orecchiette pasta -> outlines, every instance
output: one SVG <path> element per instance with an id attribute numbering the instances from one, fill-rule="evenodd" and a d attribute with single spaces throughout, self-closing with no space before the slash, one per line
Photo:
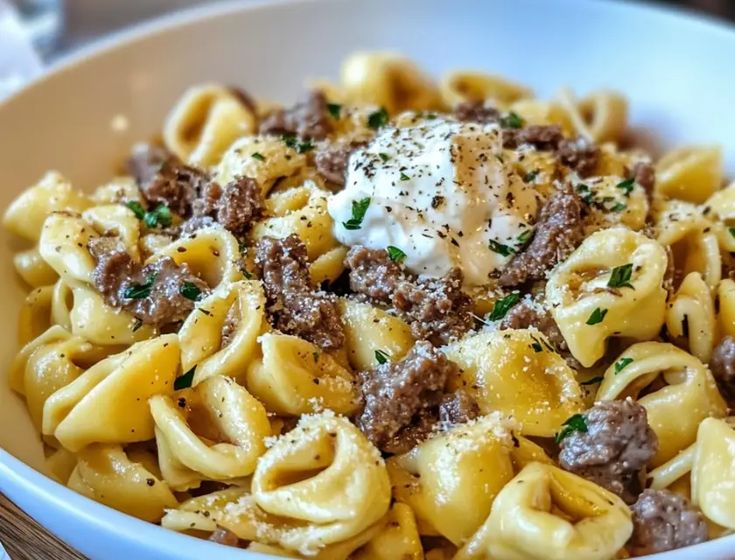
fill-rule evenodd
<path id="1" fill-rule="evenodd" d="M 4 226 L 19 237 L 12 265 L 29 291 L 18 314 L 18 351 L 8 369 L 9 387 L 23 399 L 43 442 L 46 474 L 91 499 L 163 527 L 263 555 L 322 560 L 611 560 L 697 544 L 735 530 L 735 420 L 727 417 L 735 392 L 735 183 L 724 186 L 722 149 L 690 145 L 657 158 L 630 143 L 627 99 L 606 89 L 539 100 L 528 87 L 489 72 L 453 70 L 435 81 L 410 60 L 393 52 L 361 52 L 346 59 L 338 82 L 318 81 L 291 107 L 213 82 L 188 89 L 166 118 L 161 139 L 134 146 L 124 172 L 84 194 L 57 172 L 49 172 L 15 199 L 4 213 Z"/>
<path id="2" fill-rule="evenodd" d="M 662 284 L 667 265 L 666 253 L 658 243 L 638 233 L 622 228 L 614 228 L 593 233 L 550 277 L 545 290 L 554 317 L 574 357 L 584 366 L 590 367 L 605 354 L 607 338 L 621 336 L 644 340 L 655 337 L 664 321 L 666 293 Z M 630 267 L 625 283 L 617 283 L 612 276 L 617 267 Z"/>

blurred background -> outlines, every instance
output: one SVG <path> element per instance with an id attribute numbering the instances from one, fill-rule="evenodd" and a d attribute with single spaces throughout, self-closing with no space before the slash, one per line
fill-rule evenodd
<path id="1" fill-rule="evenodd" d="M 27 80 L 41 73 L 45 66 L 98 38 L 151 18 L 189 7 L 211 3 L 217 0 L 0 0 L 0 98 L 8 94 Z M 735 0 L 648 0 L 648 3 L 685 8 L 735 23 Z M 591 2 L 617 0 L 586 0 Z"/>

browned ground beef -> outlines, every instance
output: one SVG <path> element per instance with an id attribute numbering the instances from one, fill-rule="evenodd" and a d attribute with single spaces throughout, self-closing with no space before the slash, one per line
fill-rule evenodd
<path id="1" fill-rule="evenodd" d="M 331 117 L 328 111 L 327 99 L 322 92 L 313 89 L 306 98 L 289 109 L 278 109 L 265 117 L 260 126 L 260 134 L 293 134 L 303 139 L 321 140 L 325 138 L 332 129 Z"/>
<path id="2" fill-rule="evenodd" d="M 635 164 L 630 174 L 630 177 L 645 190 L 649 198 L 652 196 L 656 179 L 655 169 L 653 165 L 647 162 L 642 161 Z"/>
<path id="3" fill-rule="evenodd" d="M 423 278 L 413 281 L 404 281 L 398 284 L 392 298 L 392 304 L 408 321 L 415 337 L 420 340 L 427 340 L 436 345 L 442 345 L 459 338 L 474 327 L 474 320 L 471 314 L 471 300 L 462 290 L 463 275 L 459 269 L 454 269 L 443 278 Z"/>
<path id="4" fill-rule="evenodd" d="M 439 405 L 439 420 L 442 424 L 449 425 L 453 425 L 465 423 L 478 417 L 480 413 L 479 407 L 476 401 L 467 391 L 460 389 L 453 393 L 446 393 Z"/>
<path id="5" fill-rule="evenodd" d="M 317 171 L 330 183 L 336 186 L 344 186 L 347 167 L 350 155 L 361 145 L 357 144 L 331 144 L 325 143 L 316 149 L 314 160 Z"/>
<path id="6" fill-rule="evenodd" d="M 133 154 L 128 162 L 128 171 L 135 178 L 144 197 L 150 204 L 164 204 L 172 211 L 182 216 L 189 216 L 192 204 L 209 182 L 209 178 L 204 171 L 185 165 L 176 157 L 160 147 L 149 145 L 139 145 L 134 148 Z"/>
<path id="7" fill-rule="evenodd" d="M 442 398 L 447 377 L 458 373 L 457 365 L 447 359 L 445 355 L 425 341 L 419 341 L 403 359 L 397 362 L 386 362 L 371 370 L 360 372 L 358 378 L 364 400 L 364 409 L 357 419 L 357 424 L 369 440 L 380 448 L 384 448 L 400 430 L 412 424 L 416 426 L 422 423 L 419 413 L 439 404 Z M 423 421 L 427 426 L 436 422 L 429 417 L 425 417 Z M 421 430 L 425 437 L 427 430 Z"/>
<path id="8" fill-rule="evenodd" d="M 209 288 L 205 282 L 190 272 L 185 264 L 179 266 L 169 257 L 164 257 L 150 264 L 143 266 L 133 261 L 122 244 L 116 238 L 100 237 L 90 240 L 88 247 L 96 262 L 92 277 L 93 282 L 108 304 L 125 309 L 146 324 L 150 324 L 158 327 L 185 319 L 194 308 L 195 300 L 184 294 L 199 294 L 198 299 L 209 294 Z"/>
<path id="9" fill-rule="evenodd" d="M 263 216 L 265 210 L 265 206 L 260 189 L 255 181 L 250 178 L 240 177 L 225 185 L 222 194 L 217 203 L 217 221 L 230 231 L 238 235 L 244 234 L 250 227 L 253 222 Z"/>
<path id="10" fill-rule="evenodd" d="M 283 332 L 301 337 L 325 349 L 331 349 L 341 347 L 344 341 L 343 327 L 334 296 L 315 289 L 311 286 L 306 248 L 297 235 L 293 234 L 283 239 L 279 239 L 267 237 L 259 241 L 256 248 L 255 262 L 260 272 L 268 302 L 268 315 L 272 325 Z"/>
<path id="11" fill-rule="evenodd" d="M 628 549 L 633 556 L 642 556 L 689 546 L 706 541 L 708 537 L 708 527 L 703 515 L 688 503 L 686 499 L 668 490 L 645 489 L 632 507 L 634 528 L 633 534 L 628 544 Z"/>
<path id="12" fill-rule="evenodd" d="M 730 403 L 735 402 L 735 339 L 728 335 L 721 340 L 714 349 L 709 364 L 710 368 L 720 390 Z"/>
<path id="13" fill-rule="evenodd" d="M 577 248 L 584 238 L 583 217 L 582 219 L 583 201 L 570 182 L 565 182 L 557 191 L 553 193 L 541 210 L 533 238 L 524 250 L 513 257 L 503 271 L 499 279 L 500 284 L 507 287 L 517 286 L 532 280 L 544 279 L 548 271 L 559 262 L 564 260 Z"/>
<path id="14" fill-rule="evenodd" d="M 646 409 L 628 397 L 626 400 L 598 402 L 584 414 L 587 432 L 573 431 L 560 442 L 559 462 L 561 467 L 586 478 L 622 497 L 628 503 L 634 502 L 640 489 L 640 477 L 642 470 L 658 450 L 658 441 L 656 435 L 648 424 Z"/>
<path id="15" fill-rule="evenodd" d="M 474 122 L 484 124 L 495 123 L 499 122 L 500 117 L 500 113 L 496 108 L 485 106 L 484 102 L 472 101 L 459 103 L 453 112 L 455 116 L 459 121 Z"/>
<path id="16" fill-rule="evenodd" d="M 573 169 L 582 177 L 586 177 L 594 173 L 600 154 L 599 148 L 593 143 L 581 136 L 570 139 L 562 139 L 559 143 L 556 152 L 557 157 L 561 163 Z"/>
<path id="17" fill-rule="evenodd" d="M 516 148 L 523 144 L 530 144 L 539 150 L 546 150 L 551 151 L 556 150 L 563 138 L 561 128 L 557 125 L 532 125 L 517 129 L 503 129 L 503 139 L 504 147 L 509 148 Z"/>
<path id="18" fill-rule="evenodd" d="M 345 265 L 350 271 L 349 276 L 350 288 L 353 292 L 367 296 L 371 300 L 387 304 L 391 304 L 391 299 L 399 283 L 405 280 L 407 275 L 401 265 L 392 261 L 385 250 L 381 249 L 375 250 L 360 246 L 353 246 L 349 251 L 345 260 Z"/>

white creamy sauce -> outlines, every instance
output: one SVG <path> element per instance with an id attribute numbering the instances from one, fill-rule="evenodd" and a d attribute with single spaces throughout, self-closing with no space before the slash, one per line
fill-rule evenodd
<path id="1" fill-rule="evenodd" d="M 536 213 L 537 201 L 535 192 L 514 173 L 509 173 L 503 162 L 501 131 L 497 125 L 483 125 L 436 118 L 403 128 L 386 127 L 364 148 L 353 153 L 349 162 L 344 190 L 332 196 L 327 206 L 334 221 L 335 237 L 346 246 L 361 245 L 374 249 L 398 248 L 406 254 L 404 263 L 411 272 L 428 277 L 442 277 L 455 267 L 461 268 L 467 286 L 487 284 L 489 273 L 505 265 L 530 232 L 530 223 Z M 357 229 L 348 229 L 344 224 L 353 217 L 353 203 L 367 198 L 371 201 Z"/>

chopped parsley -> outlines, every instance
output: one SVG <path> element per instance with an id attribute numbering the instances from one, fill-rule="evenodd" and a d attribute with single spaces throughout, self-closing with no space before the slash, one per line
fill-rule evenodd
<path id="1" fill-rule="evenodd" d="M 556 434 L 555 439 L 556 443 L 558 444 L 565 438 L 574 432 L 588 433 L 588 428 L 585 417 L 581 414 L 575 414 L 566 420 L 562 425 L 562 429 Z"/>
<path id="2" fill-rule="evenodd" d="M 735 238 L 735 227 L 729 227 L 728 230 L 731 236 Z"/>
<path id="3" fill-rule="evenodd" d="M 130 209 L 134 213 L 137 218 L 142 220 L 144 218 L 146 211 L 138 201 L 131 200 L 125 203 L 126 207 Z"/>
<path id="4" fill-rule="evenodd" d="M 516 252 L 515 250 L 507 245 L 502 244 L 494 240 L 489 240 L 489 246 L 491 250 L 503 256 L 508 256 Z"/>
<path id="5" fill-rule="evenodd" d="M 634 361 L 632 358 L 627 357 L 623 357 L 618 360 L 614 365 L 614 371 L 615 375 L 619 374 L 621 371 Z"/>
<path id="6" fill-rule="evenodd" d="M 144 223 L 150 228 L 153 228 L 157 226 L 167 227 L 171 225 L 172 221 L 171 213 L 169 208 L 163 204 L 159 204 L 153 211 L 146 212 L 143 218 Z"/>
<path id="7" fill-rule="evenodd" d="M 502 319 L 513 306 L 517 304 L 520 299 L 520 293 L 514 292 L 505 297 L 500 299 L 495 302 L 493 308 L 487 317 L 488 320 L 493 321 Z"/>
<path id="8" fill-rule="evenodd" d="M 197 301 L 201 296 L 201 292 L 200 288 L 193 283 L 188 281 L 184 281 L 180 287 L 179 291 L 181 295 L 188 299 L 192 301 Z"/>
<path id="9" fill-rule="evenodd" d="M 543 352 L 543 348 L 541 343 L 535 336 L 531 338 L 535 341 L 531 344 L 531 348 L 537 353 Z"/>
<path id="10" fill-rule="evenodd" d="M 381 107 L 380 109 L 369 114 L 367 122 L 368 126 L 373 129 L 378 129 L 388 124 L 389 120 L 389 116 L 385 108 Z"/>
<path id="11" fill-rule="evenodd" d="M 585 381 L 578 383 L 582 386 L 584 386 L 596 384 L 601 382 L 605 378 L 602 376 L 597 376 L 592 378 Z"/>
<path id="12" fill-rule="evenodd" d="M 385 351 L 379 349 L 375 349 L 374 354 L 376 360 L 380 365 L 384 364 L 388 362 L 390 357 Z"/>
<path id="13" fill-rule="evenodd" d="M 188 371 L 182 375 L 176 378 L 174 382 L 174 390 L 179 390 L 191 387 L 196 369 L 196 365 Z"/>
<path id="14" fill-rule="evenodd" d="M 135 332 L 141 328 L 143 324 L 142 320 L 138 318 L 135 318 L 132 328 L 132 332 Z"/>
<path id="15" fill-rule="evenodd" d="M 410 177 L 404 173 L 402 171 L 400 175 L 400 180 L 402 181 L 406 181 L 410 180 Z"/>
<path id="16" fill-rule="evenodd" d="M 148 276 L 145 282 L 140 284 L 136 283 L 131 284 L 126 287 L 123 292 L 123 297 L 127 299 L 143 299 L 149 296 L 152 287 L 156 279 L 156 275 L 155 273 Z"/>
<path id="17" fill-rule="evenodd" d="M 378 155 L 383 162 L 387 162 L 390 158 L 390 156 L 386 153 L 379 153 Z"/>
<path id="18" fill-rule="evenodd" d="M 387 246 L 386 250 L 391 261 L 398 263 L 402 262 L 407 257 L 406 253 L 399 248 L 392 246 Z"/>
<path id="19" fill-rule="evenodd" d="M 587 325 L 594 325 L 602 322 L 608 311 L 607 309 L 596 308 L 589 317 L 586 322 Z"/>
<path id="20" fill-rule="evenodd" d="M 635 180 L 632 178 L 623 181 L 617 184 L 616 188 L 623 190 L 627 197 L 632 191 L 634 187 Z"/>
<path id="21" fill-rule="evenodd" d="M 616 212 L 620 212 L 624 211 L 627 207 L 624 203 L 620 202 L 616 202 L 610 209 L 609 207 L 609 211 Z"/>
<path id="22" fill-rule="evenodd" d="M 265 161 L 265 158 L 262 154 L 258 152 L 254 152 L 251 156 L 252 158 L 262 162 L 263 161 Z"/>
<path id="23" fill-rule="evenodd" d="M 328 111 L 333 118 L 335 119 L 339 119 L 340 117 L 342 106 L 341 104 L 332 103 L 328 103 L 327 106 Z"/>
<path id="24" fill-rule="evenodd" d="M 529 183 L 530 183 L 534 182 L 539 173 L 539 169 L 537 169 L 527 173 L 523 178 L 524 182 Z"/>
<path id="25" fill-rule="evenodd" d="M 313 143 L 308 139 L 300 142 L 295 135 L 291 134 L 285 134 L 281 137 L 287 147 L 294 149 L 299 153 L 302 154 L 314 149 Z"/>
<path id="26" fill-rule="evenodd" d="M 518 244 L 523 245 L 525 245 L 531 238 L 534 232 L 532 229 L 529 229 L 524 231 L 518 236 L 517 240 Z"/>
<path id="27" fill-rule="evenodd" d="M 524 122 L 522 118 L 516 113 L 511 110 L 507 115 L 501 117 L 500 121 L 501 127 L 506 128 L 515 129 L 519 129 L 523 126 Z"/>
<path id="28" fill-rule="evenodd" d="M 608 287 L 617 288 L 626 287 L 633 288 L 633 286 L 630 282 L 633 266 L 632 262 L 627 264 L 613 268 L 607 284 Z"/>
<path id="29" fill-rule="evenodd" d="M 371 201 L 371 197 L 366 197 L 359 200 L 352 200 L 352 214 L 350 219 L 342 223 L 344 228 L 350 230 L 356 230 L 361 228 L 362 221 L 366 213 Z"/>

